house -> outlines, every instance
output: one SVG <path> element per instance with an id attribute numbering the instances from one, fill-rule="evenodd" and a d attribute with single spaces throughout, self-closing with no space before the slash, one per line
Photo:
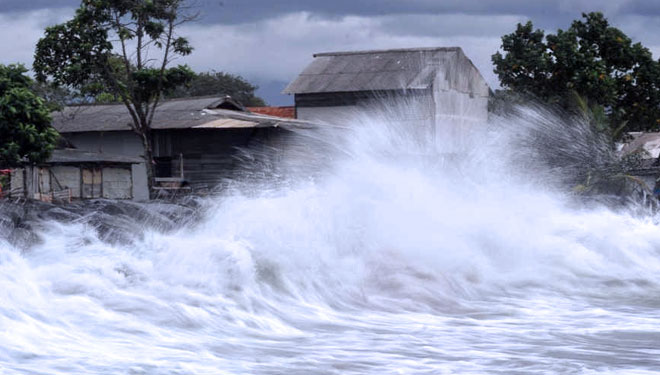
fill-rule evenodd
<path id="1" fill-rule="evenodd" d="M 132 166 L 141 162 L 140 158 L 117 155 L 88 152 L 72 149 L 56 149 L 46 162 L 33 165 L 28 165 L 12 170 L 11 175 L 10 194 L 12 198 L 22 197 L 52 202 L 53 201 L 69 202 L 73 199 L 107 198 L 112 199 L 133 199 L 133 193 Z"/>
<path id="2" fill-rule="evenodd" d="M 234 172 L 238 166 L 236 157 L 243 148 L 265 143 L 276 144 L 281 136 L 288 132 L 287 128 L 303 126 L 304 122 L 293 119 L 252 113 L 230 98 L 204 97 L 169 100 L 162 102 L 156 110 L 151 128 L 156 190 L 177 189 L 183 187 L 194 190 L 211 189 L 223 180 L 234 177 Z M 139 158 L 139 162 L 131 165 L 132 198 L 136 200 L 150 199 L 144 155 L 144 146 L 139 136 L 131 130 L 131 117 L 123 104 L 110 104 L 106 105 L 78 106 L 67 107 L 60 113 L 55 114 L 53 125 L 75 149 L 95 153 L 117 155 L 132 158 Z"/>
<path id="3" fill-rule="evenodd" d="M 426 126 L 434 134 L 457 125 L 462 126 L 485 122 L 488 115 L 488 105 L 489 87 L 479 71 L 459 47 L 422 48 L 320 53 L 313 55 L 314 59 L 293 82 L 286 87 L 283 93 L 294 95 L 297 119 L 331 123 L 351 113 L 363 113 L 384 100 L 402 103 L 406 110 L 393 114 L 400 117 L 400 121 L 413 123 L 418 126 Z"/>
<path id="4" fill-rule="evenodd" d="M 660 132 L 632 132 L 627 134 L 632 138 L 626 143 L 620 145 L 620 151 L 621 155 L 636 156 L 640 159 L 638 167 L 631 170 L 628 173 L 640 179 L 653 192 L 655 196 L 660 196 L 660 167 L 659 163 L 660 157 Z"/>

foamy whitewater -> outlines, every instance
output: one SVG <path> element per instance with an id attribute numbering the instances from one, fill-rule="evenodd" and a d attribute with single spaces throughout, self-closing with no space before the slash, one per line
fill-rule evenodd
<path id="1" fill-rule="evenodd" d="M 395 126 L 384 117 L 356 118 L 344 127 L 304 132 L 295 137 L 302 144 L 323 144 L 303 150 L 292 145 L 277 170 L 263 171 L 260 181 L 237 183 L 218 198 L 201 200 L 196 210 L 202 218 L 164 226 L 140 216 L 119 213 L 100 216 L 92 202 L 86 212 L 71 219 L 64 215 L 35 221 L 36 241 L 17 241 L 7 229 L 0 236 L 0 374 L 288 374 L 654 374 L 660 372 L 660 232 L 655 214 L 634 207 L 581 201 L 557 181 L 556 168 L 545 168 L 539 153 L 560 153 L 519 140 L 531 130 L 565 134 L 561 127 L 544 129 L 533 124 L 546 116 L 529 109 L 525 118 L 501 120 L 455 139 L 429 143 L 410 129 Z M 144 204 L 131 207 L 162 217 L 162 204 Z M 572 151 L 594 159 L 583 148 Z M 113 227 L 99 228 L 99 219 Z"/>

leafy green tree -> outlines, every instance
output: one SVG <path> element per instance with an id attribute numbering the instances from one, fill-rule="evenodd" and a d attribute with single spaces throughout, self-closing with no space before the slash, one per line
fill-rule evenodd
<path id="1" fill-rule="evenodd" d="M 32 162 L 40 162 L 46 160 L 53 150 L 59 136 L 57 132 L 50 126 L 51 120 L 49 109 L 45 102 L 32 91 L 33 80 L 25 74 L 27 70 L 21 65 L 0 65 L 0 168 L 14 167 L 19 165 L 24 160 Z"/>
<path id="2" fill-rule="evenodd" d="M 180 25 L 195 18 L 186 12 L 185 0 L 82 0 L 73 18 L 67 22 L 47 28 L 44 36 L 37 44 L 33 68 L 40 83 L 50 79 L 53 84 L 74 90 L 84 97 L 103 95 L 113 97 L 125 105 L 132 119 L 131 129 L 141 138 L 144 148 L 148 178 L 151 185 L 153 175 L 151 126 L 154 114 L 162 97 L 175 88 L 191 80 L 195 74 L 186 66 L 170 67 L 171 62 L 178 56 L 184 56 L 192 53 L 192 48 L 186 38 L 177 35 L 177 31 Z"/>
<path id="3" fill-rule="evenodd" d="M 583 19 L 574 21 L 567 30 L 558 30 L 556 34 L 546 34 L 541 30 L 534 30 L 532 23 L 518 24 L 515 32 L 502 37 L 502 49 L 504 54 L 497 52 L 492 57 L 496 72 L 503 87 L 519 93 L 530 94 L 542 100 L 568 108 L 574 108 L 576 93 L 593 106 L 600 106 L 613 134 L 621 133 L 615 129 L 655 131 L 660 128 L 660 63 L 654 60 L 650 51 L 639 43 L 632 43 L 631 39 L 618 29 L 609 25 L 607 19 L 600 13 L 582 14 Z"/>
<path id="4" fill-rule="evenodd" d="M 242 104 L 246 106 L 262 106 L 266 105 L 263 99 L 255 95 L 255 91 L 258 87 L 250 83 L 241 76 L 227 73 L 215 72 L 197 73 L 190 84 L 182 85 L 177 88 L 168 96 L 172 98 L 204 96 L 221 96 L 228 95 Z"/>

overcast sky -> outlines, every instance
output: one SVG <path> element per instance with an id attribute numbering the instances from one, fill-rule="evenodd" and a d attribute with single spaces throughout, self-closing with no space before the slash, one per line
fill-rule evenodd
<path id="1" fill-rule="evenodd" d="M 412 47 L 461 46 L 493 88 L 498 86 L 489 57 L 499 48 L 501 35 L 512 32 L 518 22 L 532 20 L 535 26 L 553 32 L 558 28 L 567 28 L 572 20 L 580 17 L 580 12 L 603 11 L 610 21 L 628 35 L 651 49 L 655 58 L 660 57 L 660 0 L 299 0 L 192 0 L 201 16 L 195 23 L 186 25 L 181 34 L 189 37 L 195 49 L 192 55 L 179 61 L 198 71 L 217 70 L 241 75 L 261 87 L 258 93 L 273 105 L 292 104 L 292 98 L 278 93 L 312 60 L 312 54 L 317 52 Z M 71 17 L 80 0 L 0 0 L 0 64 L 20 62 L 31 66 L 35 44 L 46 26 L 64 21 Z"/>

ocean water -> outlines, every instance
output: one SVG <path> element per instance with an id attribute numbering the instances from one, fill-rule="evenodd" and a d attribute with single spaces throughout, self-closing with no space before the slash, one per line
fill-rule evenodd
<path id="1" fill-rule="evenodd" d="M 447 142 L 423 142 L 414 129 L 402 128 L 379 117 L 356 117 L 352 123 L 316 134 L 315 139 L 326 145 L 323 153 L 291 151 L 280 164 L 296 173 L 275 171 L 260 180 L 239 183 L 218 196 L 198 200 L 192 209 L 163 204 L 124 204 L 113 211 L 109 202 L 87 203 L 72 214 L 65 208 L 48 208 L 52 214 L 31 219 L 32 238 L 16 240 L 16 226 L 4 226 L 0 235 L 0 374 L 642 374 L 660 374 L 660 233 L 657 216 L 637 203 L 609 204 L 606 198 L 586 201 L 568 190 L 556 171 L 573 171 L 577 165 L 608 157 L 582 144 L 551 150 L 547 139 L 571 138 L 558 125 L 538 126 L 546 116 L 530 109 L 519 119 L 500 119 L 462 136 L 459 149 L 445 150 Z M 547 163 L 572 163 L 566 170 Z M 310 140 L 310 134 L 300 134 L 300 141 Z M 300 165 L 314 166 L 312 174 Z"/>

